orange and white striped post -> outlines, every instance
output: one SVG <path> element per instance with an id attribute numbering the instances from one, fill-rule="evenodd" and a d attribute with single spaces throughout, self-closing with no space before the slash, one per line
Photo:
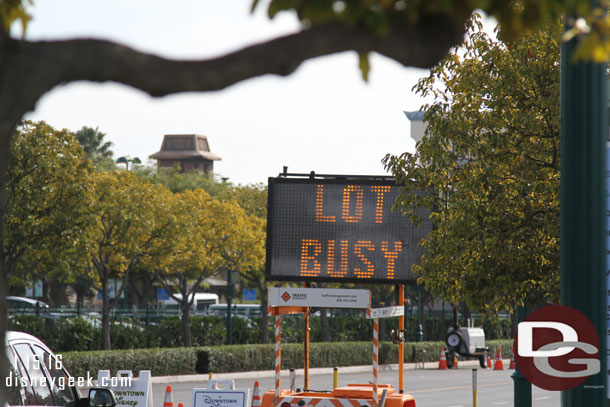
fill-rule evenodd
<path id="1" fill-rule="evenodd" d="M 395 306 L 391 307 L 379 308 L 373 309 L 369 307 L 366 311 L 367 319 L 373 319 L 373 389 L 372 394 L 373 406 L 375 407 L 379 406 L 378 389 L 378 384 L 379 342 L 379 318 L 384 318 L 404 315 L 404 306 Z"/>
<path id="2" fill-rule="evenodd" d="M 379 324 L 379 319 L 375 318 L 373 321 L 373 389 L 372 394 L 373 404 L 377 407 L 378 399 L 377 401 L 378 381 L 378 346 Z M 370 317 L 371 313 L 370 309 L 367 309 L 367 316 Z"/>
<path id="3" fill-rule="evenodd" d="M 281 367 L 281 315 L 276 315 L 275 324 L 275 391 L 274 404 L 279 396 L 281 384 L 281 377 L 280 373 Z"/>

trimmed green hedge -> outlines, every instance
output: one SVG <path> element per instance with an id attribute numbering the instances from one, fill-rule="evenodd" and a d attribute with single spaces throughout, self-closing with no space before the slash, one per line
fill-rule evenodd
<path id="1" fill-rule="evenodd" d="M 44 341 L 54 351 L 101 350 L 101 331 L 99 327 L 94 327 L 91 322 L 78 317 L 53 319 L 39 317 L 32 315 L 13 315 L 9 320 L 9 329 L 30 333 Z M 161 319 L 154 324 L 147 325 L 141 320 L 124 318 L 114 319 L 111 326 L 112 349 L 169 348 L 182 346 L 182 328 L 180 319 L 176 316 Z M 337 343 L 368 341 L 372 340 L 372 321 L 361 315 L 328 317 L 331 341 Z M 225 342 L 226 330 L 226 319 L 216 316 L 191 316 L 191 342 L 193 346 L 214 346 Z M 261 318 L 250 319 L 238 317 L 233 317 L 232 344 L 259 344 Z M 282 339 L 284 343 L 304 343 L 303 315 L 288 315 L 283 318 L 282 327 Z M 423 340 L 428 341 L 444 340 L 450 321 L 437 317 L 427 317 Z M 495 322 L 483 321 L 487 341 L 511 337 L 510 320 L 503 319 Z M 380 340 L 389 339 L 391 331 L 398 329 L 398 318 L 393 318 L 380 322 Z M 310 342 L 323 342 L 320 318 L 312 316 L 310 322 Z M 412 317 L 407 320 L 407 339 L 415 340 L 416 320 Z M 269 324 L 269 338 L 274 338 L 272 319 Z"/>
<path id="2" fill-rule="evenodd" d="M 86 377 L 88 371 L 96 379 L 98 370 L 111 370 L 112 374 L 119 370 L 130 370 L 134 371 L 145 370 L 150 370 L 152 375 L 157 376 L 192 374 L 196 373 L 197 348 L 172 348 L 170 349 L 150 349 L 106 351 L 67 352 L 62 354 L 62 360 L 64 365 L 73 376 L 80 377 Z"/>
<path id="3" fill-rule="evenodd" d="M 63 352 L 63 361 L 68 370 L 75 376 L 86 376 L 88 371 L 94 377 L 98 370 L 111 370 L 114 374 L 118 370 L 151 370 L 153 375 L 157 376 L 204 373 L 220 373 L 270 370 L 274 370 L 274 345 L 241 345 L 189 348 L 153 349 L 85 352 Z M 328 343 L 311 343 L 310 348 L 310 368 L 366 365 L 372 364 L 372 342 L 332 342 Z M 405 363 L 420 361 L 423 354 L 425 362 L 438 362 L 443 342 L 405 343 Z M 303 368 L 303 349 L 302 344 L 282 344 L 282 369 Z M 379 352 L 379 364 L 394 364 L 398 362 L 398 346 L 388 342 L 381 342 Z M 511 357 L 512 340 L 492 340 L 486 342 L 495 357 L 496 348 L 501 347 L 503 358 L 507 359 Z"/>

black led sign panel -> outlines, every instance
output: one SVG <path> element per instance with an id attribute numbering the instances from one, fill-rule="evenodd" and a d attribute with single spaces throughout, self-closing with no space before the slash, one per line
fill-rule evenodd
<path id="1" fill-rule="evenodd" d="M 419 261 L 424 251 L 417 243 L 433 229 L 425 210 L 419 213 L 424 221 L 418 226 L 414 225 L 409 218 L 391 210 L 399 191 L 394 181 L 366 179 L 320 179 L 270 178 L 267 235 L 267 278 L 273 280 L 320 281 L 335 282 L 380 283 L 416 283 L 410 268 Z"/>

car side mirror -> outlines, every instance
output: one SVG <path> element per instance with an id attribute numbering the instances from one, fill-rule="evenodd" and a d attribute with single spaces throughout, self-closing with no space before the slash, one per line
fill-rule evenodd
<path id="1" fill-rule="evenodd" d="M 118 403 L 116 397 L 114 393 L 111 389 L 105 388 L 91 388 L 89 391 L 89 407 L 116 407 Z"/>

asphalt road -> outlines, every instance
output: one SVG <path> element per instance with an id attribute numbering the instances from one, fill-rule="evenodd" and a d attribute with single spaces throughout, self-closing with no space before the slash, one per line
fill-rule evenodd
<path id="1" fill-rule="evenodd" d="M 405 392 L 414 395 L 418 407 L 468 407 L 473 405 L 472 380 L 472 369 L 478 365 L 473 364 L 467 365 L 463 363 L 457 369 L 447 370 L 439 370 L 431 367 L 424 369 L 406 370 L 404 377 Z M 488 369 L 478 369 L 477 373 L 478 379 L 477 406 L 513 406 L 513 383 L 511 376 L 514 370 L 495 371 Z M 199 377 L 197 382 L 171 383 L 174 378 L 169 378 L 163 383 L 153 383 L 154 406 L 162 406 L 165 394 L 166 384 L 172 384 L 172 392 L 175 407 L 179 401 L 186 407 L 192 407 L 192 388 L 207 388 L 207 378 Z M 560 405 L 560 393 L 545 391 L 533 386 L 532 395 L 532 405 L 536 407 L 554 407 Z M 255 380 L 259 381 L 262 392 L 274 390 L 274 377 L 250 377 L 244 378 L 237 374 L 234 379 L 237 389 L 252 389 Z M 348 373 L 339 371 L 338 385 L 343 386 L 349 383 L 369 383 L 372 379 L 372 371 Z M 331 372 L 327 374 L 311 374 L 310 379 L 310 390 L 332 390 L 333 377 Z M 398 390 L 398 371 L 394 369 L 380 371 L 380 383 L 392 384 Z M 289 376 L 282 374 L 282 388 L 290 388 Z M 299 388 L 303 386 L 303 376 L 298 372 L 295 386 Z M 229 379 L 232 375 L 222 375 L 214 379 Z"/>

